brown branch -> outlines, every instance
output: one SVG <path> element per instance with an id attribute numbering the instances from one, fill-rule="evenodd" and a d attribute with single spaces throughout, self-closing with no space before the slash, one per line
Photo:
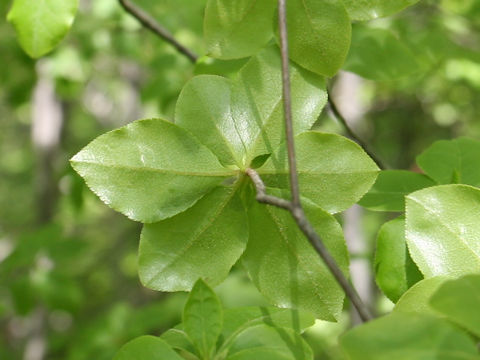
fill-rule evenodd
<path id="1" fill-rule="evenodd" d="M 362 301 L 354 288 L 349 282 L 338 265 L 325 246 L 323 242 L 308 220 L 304 211 L 301 205 L 298 177 L 296 166 L 296 161 L 293 129 L 289 67 L 287 22 L 286 19 L 286 0 L 278 0 L 278 18 L 282 64 L 283 99 L 288 156 L 290 183 L 292 202 L 282 208 L 289 210 L 301 231 L 302 231 L 318 254 L 322 259 L 358 312 L 361 319 L 365 322 L 373 318 L 372 317 L 367 307 Z M 252 179 L 257 189 L 257 196 L 265 200 L 265 186 L 258 175 L 254 170 L 250 169 L 247 173 Z M 276 201 L 266 202 L 275 206 L 274 202 L 278 202 L 278 198 L 274 198 Z M 286 205 L 283 201 L 281 205 Z"/>
<path id="2" fill-rule="evenodd" d="M 173 46 L 181 53 L 187 57 L 190 61 L 194 63 L 197 61 L 198 57 L 195 53 L 178 42 L 169 31 L 162 26 L 152 17 L 142 9 L 134 4 L 128 0 L 119 0 L 120 3 L 124 10 L 130 14 L 138 20 L 144 27 L 148 29 Z"/>
<path id="3" fill-rule="evenodd" d="M 384 170 L 388 167 L 381 161 L 375 153 L 370 150 L 368 144 L 364 141 L 355 133 L 341 113 L 333 100 L 328 93 L 328 101 L 329 107 L 331 111 L 334 116 L 342 125 L 347 133 L 347 136 L 353 140 L 362 147 L 365 152 L 371 157 L 380 169 Z"/>
<path id="4" fill-rule="evenodd" d="M 269 195 L 266 192 L 266 188 L 260 176 L 254 169 L 248 168 L 246 171 L 246 173 L 251 179 L 256 189 L 256 199 L 258 202 L 274 206 L 285 209 L 290 211 L 292 208 L 292 204 L 291 202 L 281 198 Z"/>
<path id="5" fill-rule="evenodd" d="M 288 156 L 290 183 L 292 202 L 295 207 L 300 207 L 300 195 L 297 171 L 296 166 L 296 159 L 294 143 L 293 123 L 292 119 L 291 98 L 290 73 L 289 66 L 289 58 L 288 39 L 286 17 L 286 0 L 279 0 L 278 5 L 279 27 L 282 65 L 283 102 L 285 121 L 285 126 Z"/>

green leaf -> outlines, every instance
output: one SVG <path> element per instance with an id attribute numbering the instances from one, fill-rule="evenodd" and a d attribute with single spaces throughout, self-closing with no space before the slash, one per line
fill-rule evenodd
<path id="1" fill-rule="evenodd" d="M 480 272 L 480 223 L 478 219 L 478 210 L 480 206 L 480 190 L 466 185 L 443 185 L 429 188 L 415 192 L 406 197 L 406 236 L 410 254 L 426 278 L 438 275 L 444 275 L 459 276 L 467 274 Z"/>
<path id="2" fill-rule="evenodd" d="M 183 360 L 170 346 L 158 337 L 150 336 L 142 336 L 127 343 L 119 350 L 113 360 Z"/>
<path id="3" fill-rule="evenodd" d="M 430 300 L 430 306 L 444 315 L 449 319 L 472 332 L 478 337 L 480 337 L 480 275 L 468 275 L 459 279 L 451 280 L 444 283 L 433 295 Z"/>
<path id="4" fill-rule="evenodd" d="M 224 326 L 222 332 L 223 342 L 222 347 L 228 346 L 236 336 L 247 328 L 263 324 L 277 327 L 290 328 L 299 333 L 305 329 L 313 325 L 315 320 L 311 314 L 290 309 L 283 309 L 272 307 L 240 307 L 242 308 L 227 309 L 224 314 Z"/>
<path id="5" fill-rule="evenodd" d="M 258 156 L 272 153 L 285 138 L 282 97 L 281 62 L 277 47 L 269 47 L 250 60 L 240 72 L 236 81 L 214 76 L 199 76 L 192 79 L 183 89 L 176 106 L 176 124 L 190 131 L 218 157 L 223 164 L 228 165 L 234 164 L 241 169 L 251 166 L 251 162 Z M 321 77 L 291 65 L 291 84 L 295 99 L 293 106 L 295 134 L 310 129 L 318 117 L 327 100 L 325 79 Z"/>
<path id="6" fill-rule="evenodd" d="M 330 77 L 336 74 L 343 64 L 347 55 L 351 38 L 351 25 L 349 17 L 341 1 L 333 0 L 288 0 L 287 5 L 287 21 L 290 58 L 305 68 L 313 72 Z"/>
<path id="7" fill-rule="evenodd" d="M 236 175 L 234 171 L 224 168 L 210 151 L 198 142 L 186 131 L 167 121 L 156 119 L 149 119 L 136 122 L 98 137 L 71 159 L 72 167 L 85 179 L 88 186 L 109 206 L 134 220 L 149 223 L 170 217 L 191 207 L 195 202 L 227 177 Z"/>
<path id="8" fill-rule="evenodd" d="M 262 154 L 264 155 L 259 155 L 253 159 L 250 165 L 250 166 L 252 169 L 256 169 L 264 165 L 266 161 L 270 158 L 271 154 Z"/>
<path id="9" fill-rule="evenodd" d="M 375 260 L 376 281 L 380 288 L 391 301 L 396 302 L 404 292 L 417 282 L 423 278 L 418 269 L 409 256 L 405 240 L 405 220 L 402 216 L 384 224 L 378 233 Z"/>
<path id="10" fill-rule="evenodd" d="M 399 313 L 393 313 L 357 327 L 345 334 L 340 341 L 342 348 L 350 360 L 443 360 L 478 359 L 478 351 L 475 344 L 469 336 L 444 320 L 429 316 L 417 314 Z"/>
<path id="11" fill-rule="evenodd" d="M 352 45 L 343 69 L 356 73 L 365 78 L 375 80 L 392 80 L 411 75 L 416 73 L 421 70 L 413 52 L 399 40 L 396 38 L 390 30 L 377 28 L 372 28 L 365 26 L 357 25 L 353 27 L 352 36 Z"/>
<path id="12" fill-rule="evenodd" d="M 16 30 L 20 44 L 26 53 L 33 58 L 37 58 L 49 52 L 60 43 L 69 30 L 73 23 L 78 5 L 78 0 L 15 0 L 11 9 L 7 16 L 7 20 L 13 24 Z"/>
<path id="13" fill-rule="evenodd" d="M 257 156 L 273 152 L 285 139 L 284 118 L 283 114 L 281 60 L 278 48 L 274 46 L 266 49 L 250 60 L 240 72 L 232 91 L 232 115 L 235 121 L 239 134 L 246 149 L 246 162 L 247 166 Z M 326 83 L 324 78 L 302 69 L 291 63 L 290 72 L 291 89 L 293 95 L 292 110 L 294 126 L 294 133 L 297 134 L 310 129 L 318 118 L 327 101 Z"/>
<path id="14" fill-rule="evenodd" d="M 160 338 L 164 341 L 170 346 L 175 349 L 185 351 L 189 353 L 193 356 L 195 356 L 195 350 L 194 346 L 186 333 L 182 330 L 177 328 L 172 328 L 174 329 L 170 329 L 161 335 Z"/>
<path id="15" fill-rule="evenodd" d="M 245 57 L 253 55 L 266 45 L 273 36 L 273 18 L 276 7 L 276 0 L 209 0 L 206 6 L 204 22 L 204 34 L 208 55 L 221 59 L 232 59 Z"/>
<path id="16" fill-rule="evenodd" d="M 422 174 L 403 170 L 384 170 L 379 173 L 375 183 L 369 191 L 359 202 L 360 205 L 371 210 L 380 211 L 385 211 L 400 212 L 405 210 L 405 196 L 415 191 L 436 185 L 436 183 L 428 177 Z"/>
<path id="17" fill-rule="evenodd" d="M 345 210 L 355 203 L 370 189 L 376 178 L 379 169 L 358 144 L 338 135 L 309 131 L 296 136 L 297 164 L 300 187 L 302 195 L 312 201 L 323 209 L 331 213 L 335 213 Z M 257 170 L 267 186 L 276 188 L 289 189 L 289 176 L 286 146 L 282 145 L 278 151 L 266 162 L 264 166 Z"/>
<path id="18" fill-rule="evenodd" d="M 212 75 L 201 75 L 195 77 L 185 85 L 177 101 L 175 117 L 175 123 L 191 132 L 217 156 L 222 164 L 228 165 L 235 164 L 239 166 L 243 163 L 243 159 L 245 152 L 245 148 L 231 113 L 231 92 L 232 82 L 225 78 Z"/>
<path id="19" fill-rule="evenodd" d="M 183 316 L 183 325 L 185 331 L 196 347 L 203 358 L 208 359 L 213 354 L 217 340 L 221 332 L 223 322 L 222 311 L 222 307 L 219 300 L 216 295 L 203 280 L 199 279 L 195 284 L 190 294 L 184 309 Z"/>
<path id="20" fill-rule="evenodd" d="M 480 169 L 477 165 L 480 159 L 480 141 L 464 137 L 452 140 L 445 140 L 437 141 L 416 158 L 417 163 L 425 173 L 440 184 L 461 183 L 479 187 L 480 185 Z"/>
<path id="21" fill-rule="evenodd" d="M 339 316 L 343 306 L 343 292 L 330 272 L 301 231 L 300 231 L 289 213 L 282 209 L 253 202 L 248 212 L 250 224 L 250 236 L 246 251 L 243 258 L 244 263 L 253 282 L 264 296 L 277 306 L 295 308 L 313 313 L 318 318 L 333 321 Z M 308 201 L 302 201 L 309 219 L 344 273 L 348 275 L 348 256 L 342 230 L 335 218 Z M 286 195 L 272 189 L 268 189 L 268 193 Z"/>
<path id="22" fill-rule="evenodd" d="M 245 210 L 235 187 L 231 188 L 223 187 L 217 187 L 186 211 L 171 218 L 157 223 L 145 225 L 141 236 L 139 254 L 139 273 L 141 281 L 145 286 L 156 290 L 171 291 L 190 290 L 199 276 L 212 285 L 216 285 L 226 278 L 231 268 L 241 255 L 245 249 L 248 237 L 248 227 Z"/>
<path id="23" fill-rule="evenodd" d="M 249 360 L 253 359 L 257 360 L 313 360 L 313 355 L 312 351 L 306 342 L 296 333 L 290 329 L 278 328 L 262 324 L 257 326 L 251 327 L 242 332 L 236 337 L 229 350 L 227 360 Z"/>
<path id="24" fill-rule="evenodd" d="M 407 7 L 416 3 L 420 0 L 342 0 L 352 20 L 357 20 L 364 21 L 391 15 L 402 10 Z"/>
<path id="25" fill-rule="evenodd" d="M 414 285 L 407 291 L 403 294 L 394 307 L 394 311 L 399 312 L 404 312 L 420 314 L 428 314 L 436 317 L 439 314 L 430 307 L 429 302 L 431 297 L 443 283 L 449 279 L 447 276 L 437 276 L 426 279 L 420 281 Z"/>

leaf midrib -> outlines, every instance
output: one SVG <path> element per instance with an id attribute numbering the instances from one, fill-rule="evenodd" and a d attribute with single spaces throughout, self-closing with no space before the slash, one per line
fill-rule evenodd
<path id="1" fill-rule="evenodd" d="M 199 230 L 196 234 L 194 234 L 188 243 L 177 253 L 175 258 L 174 258 L 166 264 L 159 270 L 151 278 L 146 285 L 152 285 L 153 283 L 159 275 L 178 261 L 197 241 L 218 219 L 219 216 L 237 192 L 237 188 L 234 188 L 229 196 L 225 200 L 214 214 L 209 221 L 206 222 L 203 228 Z"/>
<path id="2" fill-rule="evenodd" d="M 239 172 L 235 170 L 215 171 L 206 172 L 194 171 L 184 171 L 169 169 L 165 169 L 149 167 L 124 165 L 116 164 L 106 164 L 93 161 L 79 161 L 73 160 L 70 162 L 74 165 L 81 164 L 88 164 L 100 167 L 109 168 L 120 169 L 124 169 L 133 171 L 146 172 L 153 172 L 163 174 L 169 174 L 183 176 L 211 177 L 226 177 L 235 175 Z"/>
<path id="3" fill-rule="evenodd" d="M 297 259 L 298 264 L 300 264 L 303 269 L 308 269 L 308 265 L 304 263 L 299 255 L 295 250 L 295 249 L 288 240 L 288 236 L 284 232 L 285 230 L 280 226 L 281 222 L 273 213 L 271 209 L 267 205 L 266 211 L 275 224 L 277 228 L 278 232 L 289 250 L 293 256 Z M 330 310 L 329 304 L 325 302 L 325 299 L 323 298 L 318 290 L 316 285 L 311 276 L 306 276 L 311 284 L 315 294 L 318 299 L 322 304 L 325 308 Z M 309 272 L 304 270 L 307 274 Z"/>

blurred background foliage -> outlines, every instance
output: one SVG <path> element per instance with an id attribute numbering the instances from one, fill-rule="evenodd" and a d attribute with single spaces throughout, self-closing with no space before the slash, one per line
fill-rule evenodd
<path id="1" fill-rule="evenodd" d="M 183 85 L 195 74 L 210 73 L 232 76 L 244 61 L 214 61 L 203 56 L 196 66 L 141 26 L 123 11 L 116 0 L 82 0 L 74 26 L 68 36 L 55 51 L 38 61 L 29 59 L 18 46 L 12 25 L 0 21 L 0 237 L 0 359 L 39 359 L 96 360 L 111 359 L 116 350 L 130 339 L 143 334 L 158 334 L 179 322 L 185 298 L 184 293 L 166 294 L 151 291 L 141 286 L 136 273 L 137 249 L 140 226 L 104 206 L 87 188 L 69 166 L 68 159 L 98 135 L 139 118 L 158 117 L 173 119 L 175 102 Z M 480 124 L 477 118 L 480 113 L 480 3 L 475 0 L 426 0 L 396 16 L 372 21 L 366 25 L 354 24 L 354 37 L 360 45 L 353 47 L 345 68 L 356 72 L 365 78 L 355 77 L 355 95 L 362 109 L 361 116 L 350 125 L 391 168 L 414 169 L 414 157 L 435 140 L 464 135 L 480 139 Z M 178 40 L 199 54 L 203 55 L 202 25 L 205 0 L 137 0 L 136 2 L 173 33 Z M 50 97 L 62 118 L 58 140 L 46 147 L 37 141 L 33 130 L 35 115 L 40 105 L 35 99 L 35 91 L 49 83 L 53 91 Z M 262 304 L 266 303 L 249 282 L 241 266 L 237 266 L 227 281 L 216 289 L 226 307 Z M 351 323 L 348 312 L 339 324 L 319 322 L 305 334 L 319 359 L 339 359 L 335 338 Z M 361 228 L 368 245 L 362 256 L 371 262 L 376 234 L 384 218 L 383 214 L 361 212 Z M 409 49 L 408 67 L 388 69 L 388 59 L 397 51 L 385 39 L 391 36 Z M 372 57 L 369 69 L 358 69 L 356 58 L 368 56 L 368 49 L 383 46 L 391 50 L 384 58 Z M 317 123 L 319 129 L 343 133 L 344 129 L 325 111 Z M 389 307 L 388 302 L 375 290 L 373 302 L 380 313 Z M 1 1 L 0 16 L 5 18 L 11 1 Z M 333 93 L 337 92 L 343 74 L 330 81 Z M 338 103 L 341 112 L 348 99 Z"/>

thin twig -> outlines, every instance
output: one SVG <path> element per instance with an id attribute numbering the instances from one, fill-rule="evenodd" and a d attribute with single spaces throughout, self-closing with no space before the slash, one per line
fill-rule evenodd
<path id="1" fill-rule="evenodd" d="M 255 186 L 256 190 L 256 200 L 261 203 L 267 204 L 288 210 L 290 211 L 292 207 L 292 203 L 291 202 L 281 198 L 269 195 L 266 192 L 266 188 L 262 180 L 259 175 L 254 169 L 248 168 L 246 171 L 246 173 L 251 179 Z"/>
<path id="2" fill-rule="evenodd" d="M 367 307 L 362 301 L 354 288 L 349 282 L 338 265 L 325 246 L 319 235 L 317 234 L 308 220 L 300 202 L 300 194 L 296 162 L 291 105 L 291 97 L 289 67 L 287 22 L 286 19 L 286 0 L 278 0 L 278 16 L 282 63 L 283 99 L 288 156 L 292 202 L 286 207 L 282 207 L 290 211 L 298 226 L 307 238 L 316 251 L 323 260 L 358 312 L 361 319 L 365 322 L 373 318 L 372 317 Z M 251 174 L 255 171 L 251 170 L 247 173 L 252 179 L 262 199 L 265 195 L 265 186 L 257 174 L 258 178 L 254 179 Z"/>
<path id="3" fill-rule="evenodd" d="M 290 73 L 289 66 L 289 56 L 288 39 L 286 19 L 286 0 L 279 0 L 278 12 L 279 18 L 279 23 L 280 43 L 282 63 L 283 102 L 285 122 L 286 137 L 288 153 L 288 161 L 290 172 L 290 183 L 292 202 L 295 207 L 299 207 L 301 205 L 300 200 L 300 195 L 296 163 L 296 159 L 294 143 L 293 123 L 292 119 L 291 98 Z"/>
<path id="4" fill-rule="evenodd" d="M 294 218 L 298 226 L 304 234 L 325 263 L 350 300 L 357 310 L 362 321 L 369 321 L 372 317 L 369 311 L 360 298 L 357 292 L 348 281 L 334 259 L 330 254 L 319 236 L 315 231 L 307 219 L 302 207 L 297 207 L 291 202 L 284 199 L 266 194 L 266 188 L 259 174 L 254 169 L 248 168 L 245 173 L 251 178 L 257 193 L 256 198 L 259 202 L 288 210 Z"/>
<path id="5" fill-rule="evenodd" d="M 346 131 L 348 136 L 349 137 L 362 147 L 365 152 L 372 158 L 379 168 L 383 170 L 387 168 L 385 164 L 379 159 L 377 155 L 370 150 L 368 144 L 364 141 L 355 133 L 341 113 L 333 100 L 328 93 L 328 101 L 329 107 L 334 116 L 342 125 Z"/>
<path id="6" fill-rule="evenodd" d="M 145 27 L 173 46 L 181 53 L 187 57 L 190 61 L 194 63 L 197 61 L 198 57 L 195 53 L 178 42 L 169 31 L 162 26 L 152 17 L 138 6 L 134 5 L 131 1 L 127 0 L 119 0 L 120 4 L 125 10 L 127 12 L 133 16 Z"/>

